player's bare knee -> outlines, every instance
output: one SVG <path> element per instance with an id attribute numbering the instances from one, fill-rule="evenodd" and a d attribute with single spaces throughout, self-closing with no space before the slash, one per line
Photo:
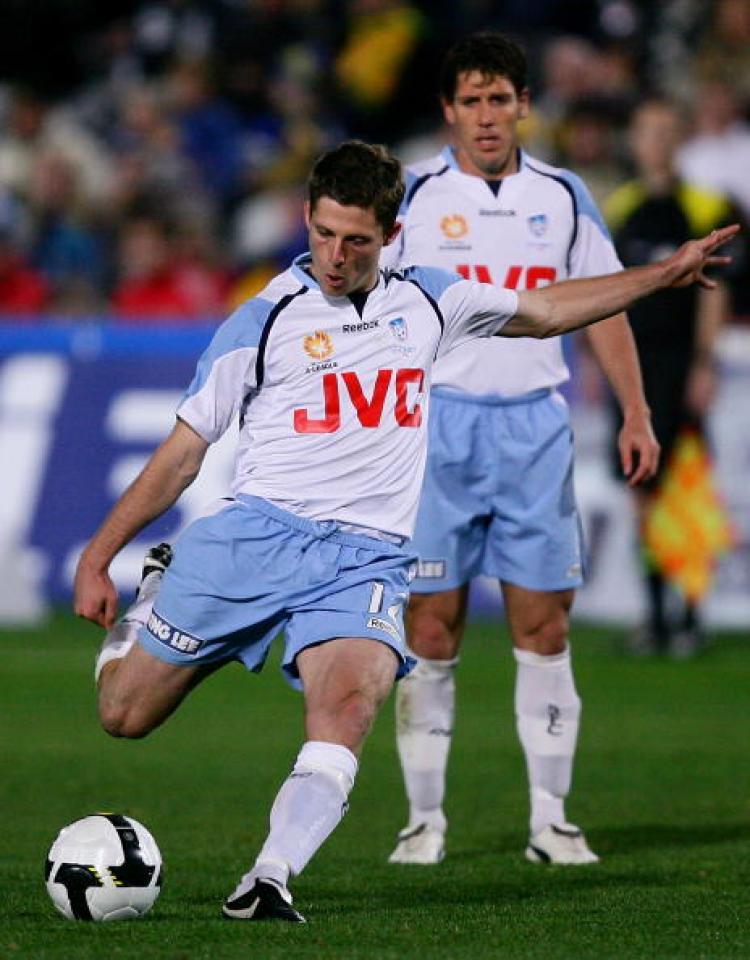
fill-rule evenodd
<path id="1" fill-rule="evenodd" d="M 137 708 L 121 701 L 115 701 L 106 697 L 100 697 L 98 707 L 100 723 L 105 732 L 114 738 L 135 739 L 140 739 L 146 736 L 153 728 L 153 724 L 149 722 L 145 713 Z"/>
<path id="2" fill-rule="evenodd" d="M 561 653 L 566 647 L 569 628 L 568 612 L 561 608 L 533 619 L 516 631 L 517 635 L 515 639 L 516 646 L 530 651 L 542 656 L 551 656 Z"/>
<path id="3" fill-rule="evenodd" d="M 436 610 L 422 609 L 417 608 L 407 617 L 407 631 L 409 648 L 419 656 L 427 659 L 444 660 L 454 659 L 457 652 L 457 641 L 448 622 Z"/>
<path id="4" fill-rule="evenodd" d="M 313 735 L 314 739 L 331 739 L 335 742 L 341 742 L 355 750 L 360 746 L 370 731 L 380 704 L 362 691 L 354 690 L 339 699 L 336 703 L 317 708 L 308 713 L 308 733 Z"/>

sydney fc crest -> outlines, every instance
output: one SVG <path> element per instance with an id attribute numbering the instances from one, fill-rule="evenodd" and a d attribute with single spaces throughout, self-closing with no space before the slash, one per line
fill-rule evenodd
<path id="1" fill-rule="evenodd" d="M 408 337 L 408 329 L 406 321 L 403 317 L 398 317 L 388 321 L 388 326 L 393 336 L 400 341 L 406 341 Z"/>
<path id="2" fill-rule="evenodd" d="M 403 356 L 409 356 L 415 352 L 415 347 L 409 346 L 408 341 L 409 332 L 406 320 L 402 317 L 398 317 L 388 321 L 388 327 L 394 339 L 395 343 L 392 344 L 392 348 L 399 354 Z"/>
<path id="3" fill-rule="evenodd" d="M 527 217 L 527 223 L 532 234 L 536 237 L 540 237 L 544 236 L 548 228 L 548 219 L 546 214 L 538 214 Z"/>

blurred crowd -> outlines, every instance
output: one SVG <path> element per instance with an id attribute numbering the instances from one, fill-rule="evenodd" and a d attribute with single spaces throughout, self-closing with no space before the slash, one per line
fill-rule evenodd
<path id="1" fill-rule="evenodd" d="M 113 5 L 110 13 L 59 23 L 58 36 L 35 34 L 34 58 L 22 16 L 6 30 L 0 79 L 0 313 L 2 322 L 28 323 L 110 318 L 115 322 L 199 322 L 219 317 L 258 289 L 306 245 L 299 201 L 310 161 L 329 146 L 350 135 L 389 144 L 406 162 L 429 154 L 444 137 L 435 89 L 440 55 L 459 34 L 482 28 L 502 29 L 524 43 L 532 68 L 532 112 L 523 134 L 532 153 L 582 174 L 600 204 L 631 174 L 626 129 L 633 106 L 648 93 L 673 99 L 684 117 L 684 142 L 678 154 L 678 169 L 693 181 L 724 192 L 750 221 L 750 0 L 527 0 L 444 2 L 388 0 L 147 0 Z M 734 284 L 734 314 L 750 318 L 747 282 Z M 52 12 L 62 0 L 45 0 Z"/>

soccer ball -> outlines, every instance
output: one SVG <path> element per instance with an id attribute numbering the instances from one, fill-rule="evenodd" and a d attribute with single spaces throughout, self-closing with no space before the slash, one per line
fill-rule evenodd
<path id="1" fill-rule="evenodd" d="M 143 825 L 131 817 L 115 814 L 95 814 L 75 821 L 63 828 L 49 850 L 45 868 L 46 887 L 55 907 L 68 919 L 102 921 L 137 918 L 143 916 L 152 906 L 160 893 L 162 877 L 162 859 L 154 838 Z"/>

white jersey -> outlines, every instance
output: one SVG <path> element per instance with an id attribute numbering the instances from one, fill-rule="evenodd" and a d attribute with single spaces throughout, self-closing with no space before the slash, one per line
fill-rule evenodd
<path id="1" fill-rule="evenodd" d="M 260 496 L 284 509 L 315 520 L 333 519 L 345 524 L 409 538 L 412 534 L 425 463 L 428 399 L 433 361 L 475 337 L 492 337 L 518 310 L 514 292 L 471 282 L 438 269 L 414 268 L 402 272 L 380 271 L 377 286 L 366 295 L 331 298 L 326 296 L 306 269 L 310 258 L 302 257 L 270 283 L 260 295 L 246 302 L 221 326 L 199 362 L 195 376 L 178 409 L 178 415 L 209 443 L 217 441 L 239 415 L 240 431 L 232 493 Z"/>
<path id="2" fill-rule="evenodd" d="M 496 182 L 497 192 L 482 178 L 461 172 L 451 148 L 447 146 L 440 154 L 407 170 L 406 196 L 399 215 L 402 233 L 383 253 L 381 263 L 386 266 L 424 264 L 449 270 L 468 278 L 506 288 L 528 290 L 568 278 L 596 276 L 622 270 L 603 219 L 582 180 L 567 170 L 555 168 L 519 151 L 519 171 Z M 489 343 L 468 342 L 439 360 L 433 374 L 433 385 L 452 388 L 474 395 L 518 396 L 542 388 L 553 388 L 569 378 L 560 338 L 544 340 L 497 338 Z"/>

